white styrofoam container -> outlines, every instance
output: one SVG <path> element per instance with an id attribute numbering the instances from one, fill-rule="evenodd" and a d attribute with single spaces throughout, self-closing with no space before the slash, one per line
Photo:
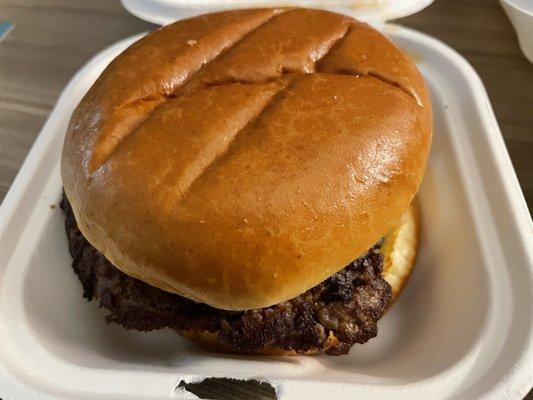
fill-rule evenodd
<path id="1" fill-rule="evenodd" d="M 526 58 L 533 64 L 533 0 L 500 0 L 501 5 L 508 16 L 517 34 L 520 47 Z"/>
<path id="2" fill-rule="evenodd" d="M 135 16 L 153 23 L 165 25 L 177 19 L 189 17 L 205 13 L 238 8 L 244 8 L 282 6 L 292 6 L 322 8 L 349 15 L 366 22 L 376 22 L 390 20 L 413 14 L 430 5 L 435 0 L 120 0 L 124 7 Z"/>
<path id="3" fill-rule="evenodd" d="M 57 206 L 61 192 L 59 166 L 62 141 L 72 110 L 108 63 L 139 36 L 119 42 L 94 57 L 67 85 L 0 208 L 0 397 L 6 399 L 184 399 L 193 396 L 177 386 L 182 380 L 190 382 L 209 377 L 253 378 L 272 383 L 280 399 L 392 399 L 521 399 L 533 385 L 533 226 L 484 87 L 475 72 L 464 59 L 441 42 L 411 30 L 393 25 L 383 25 L 381 29 L 414 58 L 430 86 L 434 110 L 434 141 L 426 175 L 419 195 L 423 225 L 421 252 L 414 274 L 400 299 L 379 323 L 379 336 L 363 346 L 356 345 L 347 357 L 256 357 L 210 353 L 193 346 L 170 331 L 143 334 L 104 324 L 105 311 L 82 299 L 80 284 L 71 269 L 62 214 Z"/>

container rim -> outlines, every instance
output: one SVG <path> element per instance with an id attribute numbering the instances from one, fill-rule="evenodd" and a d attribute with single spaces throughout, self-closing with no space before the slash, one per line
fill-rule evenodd
<path id="1" fill-rule="evenodd" d="M 389 20 L 408 16 L 416 13 L 432 4 L 435 0 L 300 0 L 180 0 L 120 0 L 123 7 L 130 13 L 140 19 L 160 25 L 165 25 L 175 20 L 201 14 L 208 12 L 242 8 L 251 8 L 292 6 L 328 9 L 337 12 L 346 14 L 362 21 L 376 23 L 383 23 Z"/>

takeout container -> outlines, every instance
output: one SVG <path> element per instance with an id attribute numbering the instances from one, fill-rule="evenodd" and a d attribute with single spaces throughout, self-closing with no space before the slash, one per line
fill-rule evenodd
<path id="1" fill-rule="evenodd" d="M 61 194 L 59 166 L 62 141 L 72 110 L 108 63 L 140 36 L 125 39 L 98 54 L 68 83 L 0 208 L 0 397 L 7 399 L 176 399 L 195 398 L 178 384 L 214 377 L 266 380 L 276 389 L 278 399 L 522 399 L 533 384 L 533 226 L 484 87 L 473 69 L 460 55 L 436 39 L 400 26 L 383 24 L 380 29 L 414 58 L 429 84 L 434 108 L 434 140 L 427 171 L 419 196 L 423 227 L 420 256 L 410 281 L 399 300 L 379 323 L 379 336 L 364 345 L 355 345 L 348 356 L 260 357 L 212 353 L 199 349 L 170 331 L 139 333 L 104 324 L 104 312 L 82 298 L 81 286 L 71 269 L 62 213 L 58 206 Z"/>
<path id="2" fill-rule="evenodd" d="M 268 7 L 277 6 L 293 6 L 321 8 L 350 15 L 360 20 L 371 22 L 382 22 L 410 15 L 417 12 L 431 4 L 435 0 L 120 0 L 124 7 L 135 16 L 153 23 L 165 25 L 175 20 L 205 13 L 238 8 Z"/>
<path id="3" fill-rule="evenodd" d="M 504 10 L 508 16 L 515 29 L 519 42 L 520 48 L 528 60 L 533 63 L 533 0 L 499 0 Z"/>

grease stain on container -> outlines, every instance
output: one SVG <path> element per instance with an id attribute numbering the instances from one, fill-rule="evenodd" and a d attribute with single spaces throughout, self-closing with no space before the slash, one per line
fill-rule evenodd
<path id="1" fill-rule="evenodd" d="M 370 9 L 375 9 L 382 10 L 389 5 L 389 0 L 360 0 L 352 3 L 348 6 L 349 8 L 353 10 Z"/>

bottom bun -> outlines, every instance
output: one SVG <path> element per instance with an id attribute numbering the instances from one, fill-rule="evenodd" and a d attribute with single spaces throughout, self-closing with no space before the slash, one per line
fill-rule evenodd
<path id="1" fill-rule="evenodd" d="M 392 289 L 392 296 L 389 307 L 393 304 L 406 284 L 413 268 L 417 256 L 420 230 L 419 221 L 420 221 L 418 208 L 415 200 L 402 216 L 399 226 L 386 235 L 382 246 L 383 258 L 383 278 L 388 282 Z M 217 333 L 182 330 L 177 330 L 177 333 L 207 349 L 219 352 L 235 353 L 236 351 L 228 345 L 218 340 Z M 249 354 L 275 356 L 285 356 L 308 355 L 324 352 L 337 343 L 338 340 L 331 331 L 322 348 L 312 349 L 304 353 L 267 346 L 258 351 L 245 353 Z"/>
<path id="2" fill-rule="evenodd" d="M 406 284 L 414 266 L 417 257 L 420 234 L 420 218 L 418 206 L 415 199 L 403 215 L 399 226 L 386 235 L 382 248 L 384 258 L 383 263 L 383 278 L 388 282 L 392 289 L 392 298 L 389 307 L 394 303 Z"/>

